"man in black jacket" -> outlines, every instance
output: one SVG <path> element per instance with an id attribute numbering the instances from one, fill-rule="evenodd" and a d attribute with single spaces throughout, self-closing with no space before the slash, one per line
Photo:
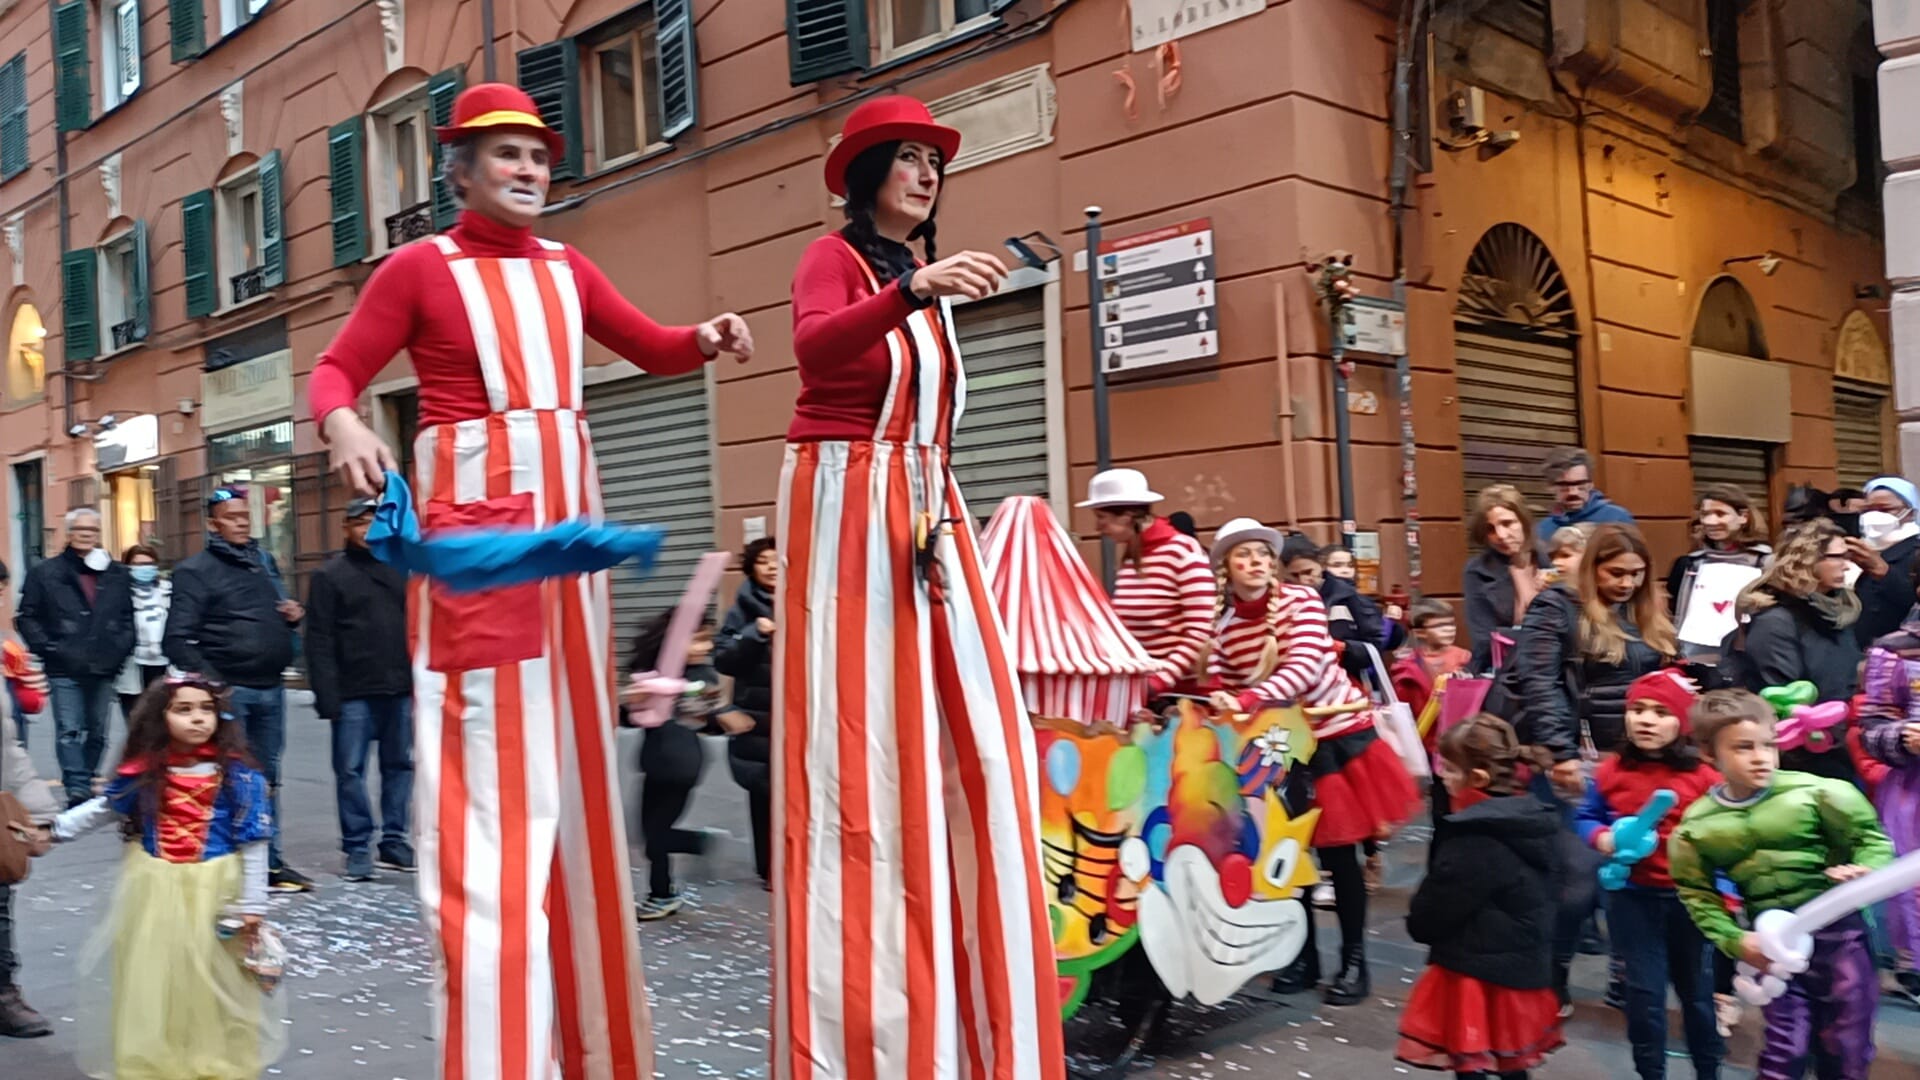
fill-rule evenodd
<path id="1" fill-rule="evenodd" d="M 370 848 L 375 824 L 365 776 L 372 741 L 379 742 L 381 774 L 378 865 L 404 873 L 416 869 L 409 837 L 408 812 L 413 786 L 412 658 L 407 643 L 405 574 L 375 558 L 364 541 L 377 502 L 357 497 L 346 508 L 344 552 L 321 567 L 310 584 L 307 606 L 307 664 L 318 715 L 332 724 L 332 756 L 347 881 L 371 881 L 376 858 Z"/>
<path id="2" fill-rule="evenodd" d="M 779 560 L 773 537 L 754 540 L 746 546 L 741 565 L 747 576 L 715 639 L 714 667 L 732 680 L 732 705 L 752 719 L 752 728 L 729 739 L 729 765 L 735 781 L 748 793 L 756 870 L 766 883 L 771 870 L 771 781 L 770 748 L 772 700 L 773 641 L 776 629 L 773 603 L 779 575 Z"/>
<path id="3" fill-rule="evenodd" d="M 25 578 L 16 625 L 29 649 L 40 659 L 50 683 L 51 704 L 57 732 L 57 754 L 68 803 L 73 806 L 93 798 L 93 785 L 106 744 L 106 727 L 115 678 L 134 646 L 131 580 L 128 571 L 99 547 L 102 520 L 96 511 L 83 507 L 68 511 L 65 521 L 67 545 L 62 553 L 33 567 Z"/>
<path id="4" fill-rule="evenodd" d="M 302 605 L 287 596 L 276 561 L 254 540 L 246 491 L 221 486 L 208 497 L 207 508 L 210 529 L 205 550 L 181 562 L 173 571 L 171 604 L 162 649 L 174 668 L 218 679 L 229 685 L 231 713 L 245 727 L 249 748 L 268 778 L 276 823 L 279 817 L 280 761 L 285 739 L 284 672 L 294 656 L 294 627 L 303 619 Z M 270 842 L 270 885 L 279 891 L 302 892 L 312 889 L 312 881 L 283 863 L 278 828 Z"/>

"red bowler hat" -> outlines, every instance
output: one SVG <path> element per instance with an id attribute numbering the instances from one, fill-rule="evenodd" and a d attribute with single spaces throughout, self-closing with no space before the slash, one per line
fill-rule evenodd
<path id="1" fill-rule="evenodd" d="M 907 95 L 891 95 L 869 101 L 859 106 L 847 117 L 839 140 L 829 153 L 825 168 L 826 184 L 831 194 L 838 196 L 846 195 L 846 170 L 854 158 L 872 146 L 894 141 L 919 141 L 939 149 L 944 162 L 951 162 L 958 150 L 962 136 L 958 130 L 937 123 L 924 103 Z"/>
<path id="2" fill-rule="evenodd" d="M 529 132 L 541 136 L 546 142 L 553 157 L 558 158 L 565 154 L 565 138 L 543 121 L 532 98 L 517 86 L 501 83 L 481 83 L 467 89 L 457 96 L 453 110 L 453 122 L 450 126 L 436 127 L 435 132 L 439 142 L 450 143 L 490 131 L 500 130 Z"/>

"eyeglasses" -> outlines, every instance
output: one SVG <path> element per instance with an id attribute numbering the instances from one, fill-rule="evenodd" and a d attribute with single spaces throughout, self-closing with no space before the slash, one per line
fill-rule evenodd
<path id="1" fill-rule="evenodd" d="M 1556 490 L 1575 490 L 1592 486 L 1593 481 L 1589 478 L 1575 480 L 1557 480 L 1550 483 L 1551 487 Z"/>

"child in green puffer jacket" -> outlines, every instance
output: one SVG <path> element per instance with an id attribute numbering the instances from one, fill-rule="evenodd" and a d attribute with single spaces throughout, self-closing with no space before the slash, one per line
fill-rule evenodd
<path id="1" fill-rule="evenodd" d="M 1773 909 L 1794 910 L 1833 886 L 1891 863 L 1894 853 L 1869 801 L 1851 784 L 1803 773 L 1778 772 L 1773 710 L 1747 691 L 1715 691 L 1702 696 L 1692 713 L 1692 729 L 1726 780 L 1689 806 L 1668 842 L 1671 875 L 1690 916 L 1708 940 L 1727 955 L 1764 969 L 1768 963 L 1753 933 L 1743 931 L 1727 912 L 1715 883 L 1716 872 L 1725 874 L 1738 888 L 1750 918 Z M 1765 1008 L 1767 1031 L 1758 1074 L 1761 1080 L 1800 1080 L 1811 1064 L 1820 1080 L 1866 1080 L 1874 1056 L 1873 1021 L 1880 991 L 1867 928 L 1857 913 L 1815 933 L 1810 967 L 1788 983 L 1787 991 Z"/>

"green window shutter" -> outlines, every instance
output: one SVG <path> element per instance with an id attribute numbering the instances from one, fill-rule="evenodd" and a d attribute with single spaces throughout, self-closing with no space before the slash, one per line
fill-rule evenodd
<path id="1" fill-rule="evenodd" d="M 133 227 L 133 279 L 130 285 L 133 328 L 133 340 L 144 341 L 149 337 L 151 330 L 151 285 L 149 267 L 148 229 L 145 220 L 137 220 Z"/>
<path id="2" fill-rule="evenodd" d="M 25 171 L 29 165 L 27 100 L 25 85 L 25 56 L 22 52 L 0 66 L 0 180 L 9 179 Z"/>
<path id="3" fill-rule="evenodd" d="M 62 258 L 63 323 L 63 356 L 70 361 L 91 359 L 99 354 L 99 337 L 97 323 L 97 254 L 93 248 L 64 252 Z"/>
<path id="4" fill-rule="evenodd" d="M 1004 11 L 1017 1 L 1015 0 L 990 0 L 988 11 L 992 14 L 998 14 Z"/>
<path id="5" fill-rule="evenodd" d="M 866 16 L 867 0 L 787 0 L 787 32 L 790 56 L 790 82 L 797 86 L 834 76 L 864 69 L 870 60 Z"/>
<path id="6" fill-rule="evenodd" d="M 552 164 L 552 178 L 557 180 L 578 178 L 582 173 L 580 78 L 577 44 L 572 38 L 557 41 L 520 51 L 517 55 L 519 85 L 535 102 L 545 123 L 563 136 L 567 145 L 563 157 Z"/>
<path id="7" fill-rule="evenodd" d="M 75 0 L 55 8 L 53 38 L 56 57 L 56 123 L 59 131 L 85 130 L 91 119 L 91 97 L 88 19 L 88 4 L 82 0 Z"/>
<path id="8" fill-rule="evenodd" d="M 670 139 L 696 126 L 698 107 L 698 56 L 690 0 L 655 0 L 658 79 L 657 93 L 660 104 L 664 138 Z"/>
<path id="9" fill-rule="evenodd" d="M 184 63 L 199 57 L 205 50 L 204 14 L 201 0 L 168 0 L 169 31 L 171 46 L 171 58 L 176 63 Z"/>
<path id="10" fill-rule="evenodd" d="M 333 265 L 337 268 L 363 260 L 369 253 L 365 191 L 363 186 L 364 164 L 364 125 L 362 117 L 356 116 L 331 126 L 327 138 L 333 256 Z"/>
<path id="11" fill-rule="evenodd" d="M 212 190 L 202 190 L 186 196 L 182 202 L 182 245 L 184 261 L 186 314 L 190 319 L 210 315 L 217 307 L 217 287 L 214 276 L 213 195 Z"/>
<path id="12" fill-rule="evenodd" d="M 455 99 L 464 87 L 464 68 L 455 67 L 436 74 L 428 82 L 429 108 L 434 126 L 451 126 Z M 436 139 L 431 147 L 434 174 L 432 192 L 432 208 L 433 224 L 436 231 L 444 231 L 452 227 L 458 219 L 460 206 L 451 186 L 442 176 L 443 145 Z"/>
<path id="13" fill-rule="evenodd" d="M 258 169 L 262 230 L 262 279 L 265 287 L 271 289 L 283 285 L 286 279 L 286 248 L 284 230 L 281 153 L 276 148 L 261 159 Z"/>

